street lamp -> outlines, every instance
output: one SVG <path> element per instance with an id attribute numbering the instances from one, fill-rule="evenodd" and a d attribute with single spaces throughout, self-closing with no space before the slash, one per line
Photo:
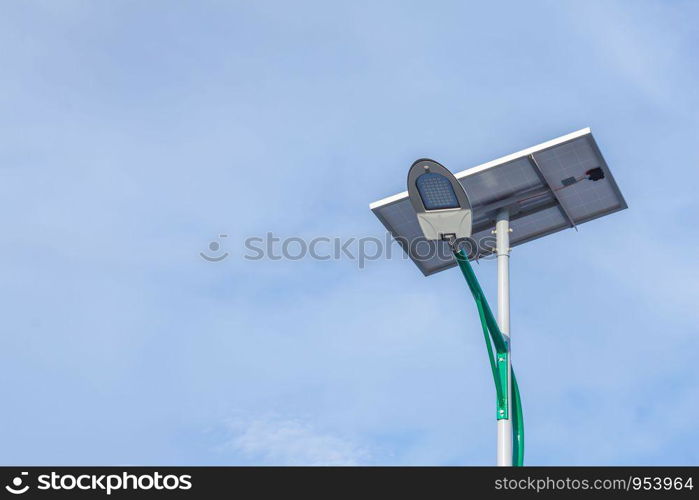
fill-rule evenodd
<path id="1" fill-rule="evenodd" d="M 465 189 L 449 170 L 433 160 L 423 159 L 415 162 L 409 170 L 407 185 L 410 202 L 415 210 L 420 227 L 426 239 L 447 241 L 464 275 L 476 303 L 484 335 L 497 395 L 497 461 L 499 465 L 522 465 L 524 450 L 524 434 L 522 413 L 518 387 L 511 369 L 509 350 L 509 338 L 503 331 L 509 331 L 509 309 L 497 325 L 486 298 L 463 250 L 459 246 L 459 242 L 471 236 L 472 226 L 472 211 Z M 505 236 L 497 238 L 499 247 L 507 248 L 504 254 L 509 255 L 507 212 L 503 210 L 503 217 L 498 219 L 497 233 Z M 504 297 L 509 295 L 509 276 L 507 272 L 507 260 L 502 269 L 498 266 L 499 274 L 504 277 Z"/>
<path id="2" fill-rule="evenodd" d="M 575 228 L 582 223 L 628 208 L 590 131 L 586 128 L 455 174 L 433 160 L 424 159 L 416 161 L 409 170 L 407 191 L 370 204 L 370 208 L 426 277 L 458 264 L 475 301 L 485 339 L 497 396 L 497 465 L 523 465 L 524 434 L 521 402 L 516 378 L 511 366 L 509 262 L 511 248 L 567 228 Z M 497 257 L 498 311 L 496 320 L 469 261 L 493 255 Z M 427 258 L 410 252 L 411 242 L 422 235 L 434 245 L 447 245 L 452 252 L 436 252 Z M 460 246 L 466 240 L 472 245 L 468 255 Z"/>

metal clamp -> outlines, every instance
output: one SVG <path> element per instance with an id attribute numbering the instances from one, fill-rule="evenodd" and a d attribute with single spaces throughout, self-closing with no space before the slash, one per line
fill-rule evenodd
<path id="1" fill-rule="evenodd" d="M 500 420 L 509 418 L 508 413 L 508 391 L 509 387 L 508 380 L 508 352 L 499 352 L 496 356 L 497 377 L 498 379 L 496 384 L 497 402 L 497 419 Z"/>

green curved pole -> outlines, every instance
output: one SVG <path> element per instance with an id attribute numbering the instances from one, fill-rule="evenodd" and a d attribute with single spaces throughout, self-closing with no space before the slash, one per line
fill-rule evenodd
<path id="1" fill-rule="evenodd" d="M 501 413 L 507 411 L 507 381 L 506 373 L 499 369 L 501 356 L 507 356 L 507 343 L 499 328 L 476 276 L 463 250 L 454 250 L 455 257 L 471 291 L 477 306 L 488 352 L 488 356 L 495 385 L 499 411 L 498 418 L 507 417 L 507 413 Z M 524 432 L 523 417 L 520 394 L 514 371 L 512 368 L 511 373 L 511 385 L 510 389 L 512 400 L 513 458 L 512 462 L 514 466 L 522 466 L 524 455 Z M 495 346 L 496 355 L 494 357 L 493 348 L 490 343 Z M 505 402 L 503 410 L 503 401 Z"/>
<path id="2" fill-rule="evenodd" d="M 514 371 L 511 371 L 512 387 L 512 404 L 513 410 L 512 415 L 513 437 L 513 466 L 522 466 L 524 458 L 524 428 L 523 415 L 520 394 Z"/>

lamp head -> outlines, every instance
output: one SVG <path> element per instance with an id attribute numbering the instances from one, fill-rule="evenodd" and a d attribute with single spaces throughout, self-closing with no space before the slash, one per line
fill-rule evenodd
<path id="1" fill-rule="evenodd" d="M 451 172 L 439 163 L 429 159 L 422 159 L 417 161 L 411 166 L 408 176 L 407 184 L 410 201 L 417 214 L 418 221 L 425 237 L 431 240 L 450 240 L 470 237 L 472 228 L 472 212 L 470 203 L 463 187 Z"/>

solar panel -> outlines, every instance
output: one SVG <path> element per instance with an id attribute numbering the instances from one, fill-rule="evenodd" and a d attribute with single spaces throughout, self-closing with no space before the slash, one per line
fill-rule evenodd
<path id="1" fill-rule="evenodd" d="M 491 233 L 499 210 L 506 207 L 510 212 L 510 246 L 516 246 L 626 208 L 626 203 L 590 131 L 586 128 L 527 149 L 454 174 L 466 191 L 473 209 L 473 241 L 471 260 L 493 254 L 495 239 Z M 425 276 L 457 265 L 447 243 L 440 241 L 424 241 L 414 210 L 405 191 L 370 204 L 370 208 L 386 228 L 401 245 Z M 435 203 L 448 203 L 449 195 L 435 197 Z"/>

